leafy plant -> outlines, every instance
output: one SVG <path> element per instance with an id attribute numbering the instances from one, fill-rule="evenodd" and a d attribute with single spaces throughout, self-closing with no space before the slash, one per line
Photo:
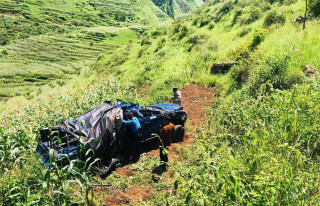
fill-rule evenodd
<path id="1" fill-rule="evenodd" d="M 309 5 L 310 13 L 311 13 L 315 16 L 317 17 L 320 16 L 320 1 L 318 0 L 311 0 L 309 1 Z"/>
<path id="2" fill-rule="evenodd" d="M 268 27 L 274 24 L 284 24 L 286 22 L 286 18 L 285 18 L 284 14 L 282 14 L 278 13 L 276 10 L 272 10 L 268 12 L 264 20 L 263 26 Z"/>

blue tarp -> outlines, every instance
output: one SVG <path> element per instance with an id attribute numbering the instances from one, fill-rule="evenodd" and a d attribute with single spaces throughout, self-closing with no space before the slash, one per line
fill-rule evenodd
<path id="1" fill-rule="evenodd" d="M 176 104 L 168 103 L 162 103 L 164 104 L 159 104 L 148 106 L 151 107 L 155 107 L 161 109 L 165 111 L 173 111 L 180 110 L 184 109 L 180 106 Z"/>

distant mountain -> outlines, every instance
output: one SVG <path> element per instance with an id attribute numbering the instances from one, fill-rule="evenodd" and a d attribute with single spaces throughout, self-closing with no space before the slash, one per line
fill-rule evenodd
<path id="1" fill-rule="evenodd" d="M 196 8 L 204 4 L 206 0 L 152 0 L 153 3 L 157 6 L 169 16 L 172 18 L 180 16 L 190 11 L 191 10 Z"/>

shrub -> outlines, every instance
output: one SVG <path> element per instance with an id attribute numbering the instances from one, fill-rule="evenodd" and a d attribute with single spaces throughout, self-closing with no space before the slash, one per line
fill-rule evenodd
<path id="1" fill-rule="evenodd" d="M 153 43 L 148 39 L 150 38 L 146 37 L 144 38 L 143 38 L 141 42 L 141 46 L 146 45 L 150 45 Z"/>
<path id="2" fill-rule="evenodd" d="M 286 21 L 286 19 L 284 15 L 277 12 L 278 11 L 272 10 L 268 12 L 264 20 L 263 26 L 268 27 L 274 24 L 284 24 Z"/>
<path id="3" fill-rule="evenodd" d="M 319 17 L 320 15 L 320 0 L 310 0 L 309 5 L 310 13 L 317 17 Z"/>
<path id="4" fill-rule="evenodd" d="M 232 9 L 234 4 L 232 1 L 228 1 L 226 2 L 222 5 L 218 11 L 218 14 L 225 14 L 229 13 Z"/>
<path id="5" fill-rule="evenodd" d="M 161 32 L 157 30 L 151 32 L 151 36 L 154 38 L 158 38 L 156 37 L 161 35 Z"/>
<path id="6" fill-rule="evenodd" d="M 166 43 L 166 39 L 164 38 L 163 38 L 157 43 L 157 47 L 155 51 L 156 52 L 157 52 L 164 47 Z"/>
<path id="7" fill-rule="evenodd" d="M 253 49 L 259 45 L 260 45 L 263 40 L 264 42 L 264 40 L 267 35 L 267 30 L 265 29 L 259 28 L 261 29 L 256 29 L 254 34 L 253 39 L 251 43 L 250 48 Z"/>
<path id="8" fill-rule="evenodd" d="M 211 22 L 207 19 L 204 19 L 200 21 L 200 23 L 199 27 L 202 27 L 207 25 Z"/>
<path id="9" fill-rule="evenodd" d="M 208 29 L 211 30 L 216 26 L 214 25 L 216 24 L 212 23 L 210 25 L 209 23 Z"/>
<path id="10" fill-rule="evenodd" d="M 249 74 L 249 69 L 248 65 L 239 65 L 237 66 L 233 66 L 229 72 L 229 75 L 232 81 L 232 83 L 229 89 L 229 92 L 231 92 L 235 89 L 239 89 L 242 85 L 244 83 L 247 81 Z"/>
<path id="11" fill-rule="evenodd" d="M 180 33 L 178 35 L 178 40 L 180 40 L 187 36 L 187 35 L 189 31 L 187 27 L 188 26 L 183 26 L 182 28 L 181 26 Z"/>
<path id="12" fill-rule="evenodd" d="M 194 35 L 190 37 L 187 41 L 187 43 L 190 43 L 194 45 L 204 43 L 204 42 L 207 38 L 207 36 L 203 34 L 196 34 L 198 35 Z"/>
<path id="13" fill-rule="evenodd" d="M 242 10 L 237 9 L 235 12 L 235 13 L 232 20 L 232 25 L 235 25 L 237 22 L 239 18 L 242 14 Z"/>
<path id="14" fill-rule="evenodd" d="M 174 34 L 179 32 L 180 30 L 181 24 L 177 23 L 175 24 L 174 24 L 173 28 L 173 32 Z"/>
<path id="15" fill-rule="evenodd" d="M 285 89 L 289 88 L 294 84 L 298 82 L 292 81 L 287 81 L 287 74 L 288 62 L 289 56 L 285 55 L 281 56 L 282 55 L 274 56 L 276 55 L 271 55 L 265 60 L 264 64 L 254 70 L 250 75 L 248 79 L 248 83 L 247 87 L 248 91 L 251 95 L 255 95 L 259 90 L 261 86 L 268 83 L 269 84 L 274 88 L 277 89 Z M 299 79 L 296 80 L 299 81 Z"/>
<path id="16" fill-rule="evenodd" d="M 249 44 L 248 43 L 244 43 L 238 46 L 234 49 L 231 50 L 227 52 L 227 57 L 228 55 L 230 59 L 237 61 L 243 60 L 248 58 L 250 54 Z"/>
<path id="17" fill-rule="evenodd" d="M 249 24 L 256 21 L 257 20 L 261 17 L 261 10 L 259 8 L 255 7 L 249 7 L 241 17 L 241 24 Z"/>
<path id="18" fill-rule="evenodd" d="M 192 25 L 195 26 L 197 25 L 199 20 L 201 20 L 199 18 L 195 18 L 194 20 L 193 18 Z"/>
<path id="19" fill-rule="evenodd" d="M 251 30 L 251 28 L 249 27 L 244 27 L 238 34 L 239 37 L 242 37 L 248 34 Z"/>
<path id="20" fill-rule="evenodd" d="M 7 56 L 8 55 L 8 51 L 6 50 L 4 50 L 0 53 L 3 55 Z"/>

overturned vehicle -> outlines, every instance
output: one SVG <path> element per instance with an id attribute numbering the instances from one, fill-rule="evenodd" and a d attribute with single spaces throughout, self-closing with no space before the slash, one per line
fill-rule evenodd
<path id="1" fill-rule="evenodd" d="M 122 102 L 114 103 L 106 101 L 77 118 L 63 121 L 62 124 L 54 126 L 49 128 L 45 128 L 40 131 L 40 141 L 38 145 L 36 153 L 40 155 L 42 161 L 49 168 L 52 161 L 49 154 L 51 150 L 58 165 L 65 165 L 71 160 L 81 158 L 80 152 L 80 148 L 84 148 L 88 151 L 92 151 L 91 153 L 95 158 L 99 158 L 102 166 L 101 175 L 105 174 L 111 171 L 117 162 L 125 162 L 128 158 L 129 144 L 128 139 L 130 134 L 127 128 L 122 124 L 122 120 L 127 118 L 127 112 L 133 112 L 141 124 L 141 130 L 142 136 L 141 140 L 142 146 L 142 152 L 146 152 L 158 147 L 158 137 L 164 125 L 163 116 L 165 115 L 170 117 L 170 121 L 175 125 L 175 132 L 172 143 L 183 141 L 185 131 L 184 126 L 188 116 L 181 106 L 174 104 L 167 103 L 154 105 L 143 108 L 138 104 Z"/>

